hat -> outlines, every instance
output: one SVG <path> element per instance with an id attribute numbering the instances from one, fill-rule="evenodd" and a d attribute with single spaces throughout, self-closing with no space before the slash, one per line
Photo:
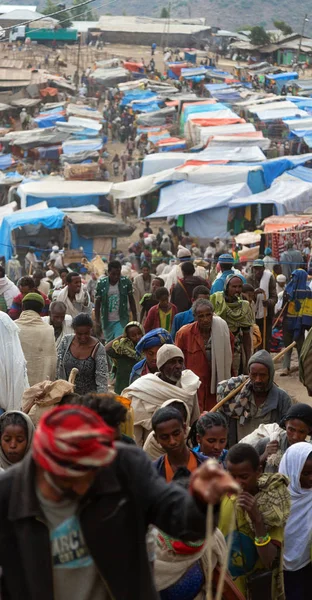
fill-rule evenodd
<path id="1" fill-rule="evenodd" d="M 286 281 L 286 276 L 282 274 L 281 274 L 276 277 L 276 281 L 279 283 L 285 283 Z"/>
<path id="2" fill-rule="evenodd" d="M 272 253 L 272 249 L 269 247 L 267 247 L 264 252 L 265 256 L 271 255 Z"/>
<path id="3" fill-rule="evenodd" d="M 261 259 L 256 259 L 255 261 L 254 259 L 252 266 L 255 267 L 264 267 L 265 265 L 264 266 L 264 261 Z"/>
<path id="4" fill-rule="evenodd" d="M 190 250 L 189 250 L 181 245 L 178 246 L 177 258 L 181 259 L 186 258 L 191 258 L 191 254 Z"/>
<path id="5" fill-rule="evenodd" d="M 58 252 L 59 251 L 59 247 L 57 245 L 53 245 L 55 246 L 52 246 L 52 251 L 54 252 Z"/>
<path id="6" fill-rule="evenodd" d="M 218 262 L 221 264 L 234 264 L 234 259 L 232 255 L 228 253 L 227 254 L 223 254 L 219 256 Z"/>
<path id="7" fill-rule="evenodd" d="M 44 306 L 45 302 L 43 296 L 41 296 L 41 294 L 33 292 L 27 294 L 23 297 L 22 302 L 23 303 L 27 301 L 35 301 L 39 303 L 43 306 Z"/>
<path id="8" fill-rule="evenodd" d="M 48 270 L 47 272 L 46 270 L 46 277 L 52 277 L 54 276 L 54 272 L 52 270 Z"/>
<path id="9" fill-rule="evenodd" d="M 17 254 L 13 254 L 12 257 L 12 259 L 18 259 L 18 255 Z"/>
<path id="10" fill-rule="evenodd" d="M 157 360 L 156 358 L 157 369 L 160 369 L 165 363 L 174 358 L 182 358 L 184 361 L 184 355 L 181 349 L 174 345 L 170 344 L 163 344 L 165 345 L 161 346 L 157 353 Z"/>

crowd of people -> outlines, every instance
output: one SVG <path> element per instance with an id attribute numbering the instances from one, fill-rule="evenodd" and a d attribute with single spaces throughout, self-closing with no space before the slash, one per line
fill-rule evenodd
<path id="1" fill-rule="evenodd" d="M 260 595 L 271 600 L 309 600 L 312 577 L 312 531 L 310 513 L 312 506 L 312 408 L 306 403 L 294 403 L 288 393 L 274 383 L 274 332 L 278 326 L 285 349 L 295 340 L 299 359 L 301 380 L 312 394 L 311 372 L 312 348 L 312 296 L 309 278 L 311 241 L 306 239 L 301 252 L 289 243 L 279 262 L 268 247 L 263 257 L 242 265 L 228 242 L 215 238 L 204 251 L 174 222 L 168 234 L 161 227 L 155 235 L 149 222 L 124 257 L 118 250 L 109 262 L 104 261 L 104 276 L 69 270 L 52 245 L 47 274 L 37 269 L 27 276 L 9 278 L 17 270 L 0 267 L 0 321 L 2 389 L 0 404 L 0 467 L 6 472 L 0 476 L 0 563 L 3 600 L 79 597 L 83 600 L 139 598 L 200 600 L 225 577 L 223 597 L 256 600 Z M 285 353 L 282 375 L 290 375 L 291 350 Z M 206 505 L 214 505 L 212 531 L 206 521 Z M 118 576 L 116 566 L 123 560 L 124 577 Z M 230 542 L 229 561 L 225 562 L 226 542 Z M 110 539 L 110 551 L 103 542 Z"/>

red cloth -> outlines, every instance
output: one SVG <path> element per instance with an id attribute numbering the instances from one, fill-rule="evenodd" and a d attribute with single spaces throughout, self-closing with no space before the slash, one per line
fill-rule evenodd
<path id="1" fill-rule="evenodd" d="M 210 390 L 211 386 L 211 365 L 208 361 L 203 338 L 199 330 L 198 322 L 183 326 L 177 333 L 175 339 L 175 345 L 179 347 L 184 353 L 184 359 L 185 367 L 193 371 L 201 379 L 201 384 L 197 392 L 200 411 L 209 411 L 216 403 L 216 394 L 212 394 Z M 233 343 L 234 339 L 231 334 L 232 353 L 233 351 Z"/>
<path id="2" fill-rule="evenodd" d="M 87 470 L 101 467 L 111 462 L 116 454 L 114 443 L 115 432 L 113 428 L 109 427 L 97 413 L 83 406 L 63 405 L 54 408 L 44 414 L 40 420 L 33 439 L 33 460 L 45 470 L 61 477 L 77 477 Z"/>
<path id="3" fill-rule="evenodd" d="M 147 317 L 145 321 L 144 326 L 145 333 L 148 333 L 150 331 L 161 327 L 159 315 L 159 304 L 156 305 L 152 307 L 151 307 L 147 315 Z M 174 304 L 170 303 L 169 302 L 169 307 L 172 308 L 172 312 L 171 327 L 175 315 L 178 313 L 177 308 Z"/>
<path id="4" fill-rule="evenodd" d="M 17 320 L 20 316 L 22 312 L 22 304 L 23 296 L 20 292 L 20 294 L 14 298 L 11 308 L 8 313 L 12 320 Z M 44 298 L 45 304 L 41 311 L 40 316 L 49 316 L 49 307 L 51 303 L 49 299 L 45 294 L 41 292 L 36 289 L 32 289 L 30 293 L 35 293 L 39 294 Z"/>

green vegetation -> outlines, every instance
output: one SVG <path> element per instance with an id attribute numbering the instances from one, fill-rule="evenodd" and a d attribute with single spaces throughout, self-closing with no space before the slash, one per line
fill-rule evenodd
<path id="1" fill-rule="evenodd" d="M 169 14 L 169 10 L 165 7 L 163 7 L 160 14 L 160 18 L 168 19 L 170 15 Z"/>
<path id="2" fill-rule="evenodd" d="M 46 15 L 52 14 L 57 12 L 62 9 L 61 8 L 62 5 L 56 4 L 50 0 L 46 0 L 46 4 L 44 8 L 43 8 L 41 12 Z M 56 15 L 56 17 L 61 23 L 62 28 L 67 28 L 71 26 L 71 18 L 70 11 L 65 11 L 60 13 L 60 15 Z"/>
<path id="3" fill-rule="evenodd" d="M 270 37 L 262 26 L 256 26 L 251 29 L 250 37 L 250 41 L 253 45 L 257 46 L 261 46 L 269 44 L 271 43 Z"/>
<path id="4" fill-rule="evenodd" d="M 98 21 L 98 17 L 97 12 L 87 6 L 82 6 L 80 7 L 75 5 L 80 5 L 82 0 L 73 0 L 72 4 L 72 8 L 70 10 L 70 14 L 73 20 L 76 21 Z"/>
<path id="5" fill-rule="evenodd" d="M 293 31 L 292 27 L 283 21 L 275 20 L 274 22 L 274 26 L 282 32 L 285 36 L 289 35 L 294 32 Z"/>

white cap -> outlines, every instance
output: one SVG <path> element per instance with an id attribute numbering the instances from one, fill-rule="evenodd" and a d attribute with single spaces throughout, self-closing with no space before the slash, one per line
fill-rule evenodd
<path id="1" fill-rule="evenodd" d="M 286 276 L 282 274 L 280 274 L 276 277 L 276 281 L 279 283 L 285 283 L 286 281 Z"/>
<path id="2" fill-rule="evenodd" d="M 59 251 L 59 247 L 56 245 L 54 246 L 52 246 L 52 251 L 54 252 L 58 252 Z"/>
<path id="3" fill-rule="evenodd" d="M 172 344 L 163 344 L 159 349 L 157 353 L 156 364 L 157 362 L 157 369 L 160 369 L 165 363 L 174 358 L 182 358 L 184 361 L 184 355 L 181 349 L 176 346 Z"/>

